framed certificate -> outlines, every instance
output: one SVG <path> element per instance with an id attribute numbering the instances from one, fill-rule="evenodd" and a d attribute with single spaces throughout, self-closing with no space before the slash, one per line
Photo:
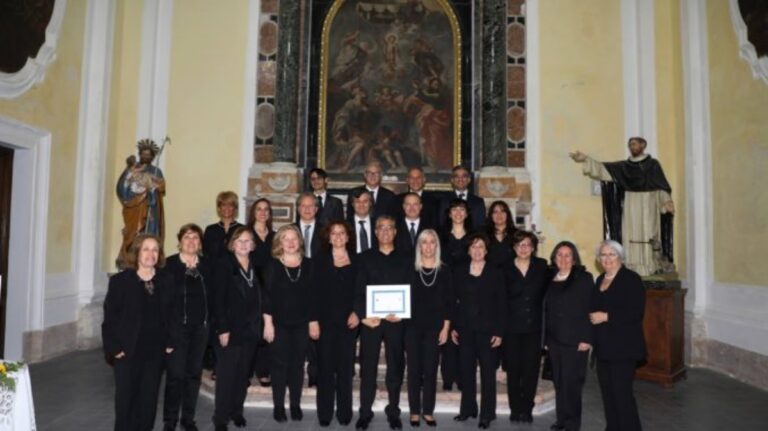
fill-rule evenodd
<path id="1" fill-rule="evenodd" d="M 390 315 L 403 319 L 407 319 L 411 317 L 410 285 L 406 284 L 402 285 L 368 285 L 366 291 L 366 316 L 384 318 Z"/>

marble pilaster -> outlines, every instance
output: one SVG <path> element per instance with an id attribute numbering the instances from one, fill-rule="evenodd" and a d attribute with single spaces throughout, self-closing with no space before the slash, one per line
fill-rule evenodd
<path id="1" fill-rule="evenodd" d="M 482 105 L 482 166 L 506 166 L 507 151 L 506 145 L 506 21 L 507 0 L 484 0 L 482 12 Z"/>
<path id="2" fill-rule="evenodd" d="M 276 122 L 273 154 L 275 162 L 296 162 L 296 152 L 299 99 L 301 38 L 301 1 L 285 1 L 280 3 L 278 22 L 280 30 L 278 34 L 277 83 L 275 118 L 280 120 Z"/>

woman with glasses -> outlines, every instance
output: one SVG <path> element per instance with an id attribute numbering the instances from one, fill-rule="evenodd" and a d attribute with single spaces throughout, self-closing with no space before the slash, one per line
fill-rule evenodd
<path id="1" fill-rule="evenodd" d="M 598 250 L 598 261 L 604 272 L 597 278 L 593 306 L 593 311 L 590 315 L 590 320 L 594 326 L 595 340 L 595 354 L 597 358 L 597 371 L 608 430 L 631 431 L 642 430 L 633 389 L 635 370 L 646 358 L 646 348 L 643 331 L 643 321 L 645 302 L 645 292 L 641 278 L 638 274 L 624 266 L 624 249 L 617 241 L 607 240 L 600 243 Z"/>
<path id="2" fill-rule="evenodd" d="M 211 286 L 213 282 L 208 261 L 202 254 L 202 229 L 194 223 L 182 225 L 177 235 L 179 243 L 179 253 L 170 256 L 166 261 L 166 269 L 173 275 L 175 293 L 180 303 L 176 317 L 181 325 L 179 342 L 175 350 L 168 356 L 166 364 L 166 381 L 163 414 L 164 430 L 174 430 L 179 419 L 179 410 L 181 410 L 180 422 L 183 429 L 189 431 L 197 429 L 194 418 L 201 380 L 203 355 L 208 342 L 213 300 Z"/>
<path id="3" fill-rule="evenodd" d="M 241 226 L 234 230 L 229 243 L 229 252 L 220 258 L 215 269 L 217 333 L 217 350 L 215 407 L 213 421 L 217 431 L 226 430 L 230 420 L 238 427 L 245 427 L 246 421 L 243 415 L 243 405 L 246 397 L 252 363 L 258 341 L 261 336 L 262 320 L 262 287 L 256 275 L 256 268 L 251 256 L 254 246 L 253 235 L 249 227 Z"/>

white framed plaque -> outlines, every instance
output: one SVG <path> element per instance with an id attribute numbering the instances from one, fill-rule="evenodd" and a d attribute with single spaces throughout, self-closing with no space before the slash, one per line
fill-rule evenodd
<path id="1" fill-rule="evenodd" d="M 390 315 L 403 319 L 409 319 L 411 316 L 411 308 L 410 285 L 405 284 L 401 285 L 368 285 L 366 289 L 366 317 L 375 317 L 384 318 Z"/>

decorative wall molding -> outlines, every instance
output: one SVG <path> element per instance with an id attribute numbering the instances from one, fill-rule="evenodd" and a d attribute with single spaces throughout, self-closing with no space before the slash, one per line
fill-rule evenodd
<path id="1" fill-rule="evenodd" d="M 261 0 L 249 0 L 249 7 L 248 30 L 245 57 L 245 87 L 243 105 L 243 122 L 240 161 L 240 174 L 239 196 L 244 200 L 249 194 L 248 183 L 250 168 L 255 162 L 254 152 L 256 121 L 257 85 L 257 65 L 259 53 L 258 49 L 261 8 Z M 239 211 L 241 222 L 245 222 L 247 214 L 247 204 L 245 211 Z"/>
<path id="2" fill-rule="evenodd" d="M 24 332 L 38 330 L 44 328 L 44 289 L 46 270 L 47 229 L 50 170 L 51 136 L 49 131 L 35 128 L 11 119 L 0 116 L 0 144 L 15 150 L 11 200 L 11 228 L 9 249 L 15 251 L 9 254 L 9 273 L 6 311 L 5 358 L 13 360 L 24 360 Z"/>
<path id="3" fill-rule="evenodd" d="M 46 34 L 45 41 L 39 50 L 35 58 L 28 58 L 26 63 L 22 69 L 17 72 L 11 74 L 0 72 L 0 98 L 4 98 L 8 99 L 17 97 L 24 93 L 34 85 L 42 82 L 45 76 L 45 72 L 50 65 L 56 58 L 56 49 L 66 6 L 66 0 L 57 0 L 54 4 L 54 8 L 48 25 L 46 29 Z"/>
<path id="4" fill-rule="evenodd" d="M 739 43 L 739 54 L 750 66 L 754 80 L 760 78 L 766 84 L 768 84 L 768 57 L 758 58 L 754 45 L 748 40 L 747 33 L 748 29 L 739 9 L 738 0 L 729 0 L 731 20 Z"/>
<path id="5" fill-rule="evenodd" d="M 657 143 L 656 97 L 655 66 L 655 51 L 654 2 L 646 0 L 621 0 L 622 37 L 622 55 L 624 95 L 625 142 L 620 143 L 626 149 L 626 139 L 633 136 L 644 136 L 648 142 L 647 151 L 655 156 L 658 154 Z"/>
<path id="6" fill-rule="evenodd" d="M 524 13 L 526 20 L 526 103 L 526 167 L 530 173 L 533 205 L 531 212 L 532 223 L 539 227 L 541 226 L 541 175 L 542 171 L 541 160 L 541 116 L 540 93 L 540 56 L 539 35 L 540 30 L 539 21 L 539 0 L 527 0 L 524 6 Z"/>
<path id="7" fill-rule="evenodd" d="M 168 112 L 168 103 L 172 30 L 173 0 L 145 0 L 142 19 L 141 54 L 139 76 L 139 95 L 136 140 L 151 138 L 159 144 L 167 134 Z M 164 158 L 160 158 L 160 167 L 163 167 Z"/>

